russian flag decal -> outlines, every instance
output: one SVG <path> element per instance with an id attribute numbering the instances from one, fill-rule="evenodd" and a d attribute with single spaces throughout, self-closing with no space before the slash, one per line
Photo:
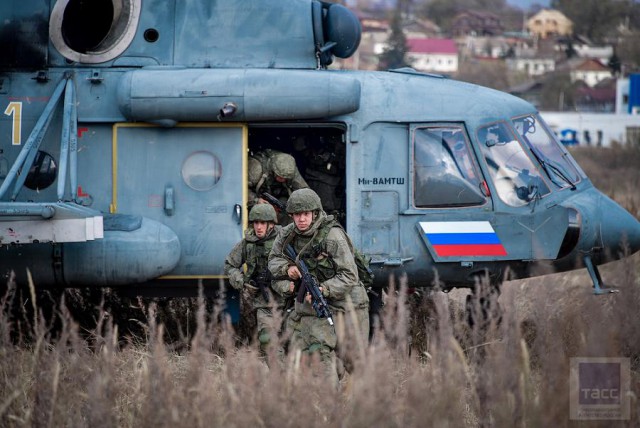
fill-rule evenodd
<path id="1" fill-rule="evenodd" d="M 436 253 L 439 257 L 462 256 L 502 256 L 507 255 L 506 251 L 491 224 L 487 221 L 454 221 L 448 222 L 420 222 L 420 226 Z"/>

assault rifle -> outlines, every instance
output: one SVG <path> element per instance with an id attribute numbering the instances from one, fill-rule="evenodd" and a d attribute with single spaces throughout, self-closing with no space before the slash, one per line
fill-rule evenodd
<path id="1" fill-rule="evenodd" d="M 286 205 L 278 199 L 272 195 L 264 191 L 261 195 L 262 199 L 266 200 L 266 201 L 279 210 L 282 211 L 286 212 Z"/>
<path id="2" fill-rule="evenodd" d="M 257 287 L 260 291 L 265 301 L 269 302 L 269 296 L 267 291 L 270 285 L 271 279 L 271 274 L 269 270 L 265 268 L 262 272 L 253 275 L 252 279 L 249 282 L 250 285 Z"/>
<path id="3" fill-rule="evenodd" d="M 300 303 L 304 302 L 305 292 L 309 292 L 311 296 L 312 305 L 318 318 L 326 318 L 330 325 L 334 325 L 331 312 L 327 302 L 319 288 L 319 285 L 315 277 L 310 273 L 306 264 L 302 259 L 296 260 L 296 254 L 291 244 L 288 244 L 285 250 L 288 256 L 295 261 L 297 266 L 301 273 L 301 278 L 300 285 L 297 296 L 297 301 Z"/>

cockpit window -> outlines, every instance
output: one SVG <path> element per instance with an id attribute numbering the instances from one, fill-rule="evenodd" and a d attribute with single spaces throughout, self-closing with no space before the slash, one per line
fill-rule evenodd
<path id="1" fill-rule="evenodd" d="M 568 154 L 563 149 L 560 144 L 552 135 L 540 117 L 536 115 L 529 115 L 522 117 L 514 118 L 513 121 L 514 126 L 523 140 L 552 182 L 560 189 L 564 188 L 571 187 L 580 179 L 580 175 L 578 171 L 568 158 Z"/>
<path id="2" fill-rule="evenodd" d="M 537 169 L 514 134 L 505 123 L 500 122 L 479 128 L 477 134 L 479 143 L 486 161 L 493 182 L 500 199 L 512 206 L 522 206 L 527 204 L 535 198 L 549 193 L 550 191 Z"/>
<path id="3" fill-rule="evenodd" d="M 417 128 L 413 132 L 414 174 L 414 198 L 415 206 L 420 208 L 453 207 L 481 205 L 486 202 L 486 198 L 481 191 L 481 177 L 469 147 L 464 128 L 460 126 L 439 126 L 435 127 Z"/>

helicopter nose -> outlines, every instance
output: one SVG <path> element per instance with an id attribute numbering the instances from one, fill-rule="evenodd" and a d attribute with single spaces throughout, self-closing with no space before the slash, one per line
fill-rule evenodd
<path id="1" fill-rule="evenodd" d="M 622 207 L 615 202 L 604 195 L 600 194 L 599 206 L 600 222 L 600 236 L 604 249 L 613 257 L 617 259 L 634 253 L 640 250 L 640 222 L 632 215 Z"/>

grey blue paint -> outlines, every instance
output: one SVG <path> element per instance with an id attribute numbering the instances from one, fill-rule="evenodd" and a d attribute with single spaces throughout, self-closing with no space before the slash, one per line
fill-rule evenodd
<path id="1" fill-rule="evenodd" d="M 99 64 L 70 63 L 48 40 L 49 16 L 56 0 L 13 0 L 0 3 L 0 108 L 12 101 L 23 101 L 22 138 L 43 128 L 48 116 L 47 105 L 69 74 L 76 104 L 66 110 L 58 103 L 40 146 L 62 164 L 68 157 L 69 190 L 62 175 L 54 186 L 38 191 L 22 188 L 14 203 L 6 193 L 8 178 L 3 181 L 0 202 L 0 227 L 21 216 L 42 222 L 54 217 L 46 207 L 59 201 L 85 207 L 77 216 L 104 215 L 104 238 L 84 243 L 26 243 L 8 245 L 0 238 L 0 272 L 17 271 L 20 277 L 28 266 L 40 284 L 112 286 L 141 283 L 153 288 L 160 276 L 178 279 L 221 276 L 224 256 L 241 237 L 245 220 L 243 143 L 246 127 L 291 125 L 313 127 L 335 126 L 344 130 L 346 157 L 347 226 L 355 244 L 372 257 L 379 286 L 386 282 L 389 274 L 408 274 L 411 285 L 432 286 L 436 271 L 446 287 L 472 287 L 477 277 L 486 273 L 498 280 L 508 267 L 518 276 L 533 275 L 531 268 L 537 260 L 548 260 L 559 272 L 581 267 L 586 254 L 595 265 L 623 256 L 623 243 L 631 254 L 640 248 L 640 223 L 631 215 L 595 188 L 585 176 L 571 189 L 556 191 L 533 204 L 512 208 L 497 198 L 492 182 L 487 183 L 492 195 L 483 205 L 463 208 L 420 209 L 413 206 L 410 135 L 417 126 L 455 123 L 466 128 L 483 175 L 489 177 L 474 130 L 482 125 L 536 112 L 532 105 L 508 94 L 462 82 L 406 70 L 386 72 L 338 71 L 319 68 L 311 0 L 244 0 L 240 2 L 201 0 L 144 0 L 134 38 L 121 55 Z M 421 221 L 452 221 L 490 221 L 507 251 L 507 256 L 439 258 L 416 227 Z M 194 192 L 180 176 L 183 159 L 198 151 L 213 152 L 224 167 L 220 182 L 207 192 Z M 12 117 L 0 113 L 0 143 L 10 165 L 26 156 L 25 146 L 10 146 Z M 131 216 L 124 226 L 111 214 L 114 173 L 117 180 L 117 213 Z M 570 230 L 575 231 L 573 247 L 560 254 Z M 145 31 L 155 29 L 160 36 L 153 42 L 145 41 Z M 233 106 L 232 115 L 222 115 L 222 108 Z"/>

